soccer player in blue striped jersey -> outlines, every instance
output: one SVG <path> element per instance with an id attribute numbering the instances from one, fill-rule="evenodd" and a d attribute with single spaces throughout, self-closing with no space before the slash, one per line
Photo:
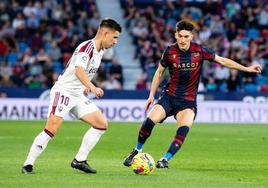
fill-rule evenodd
<path id="1" fill-rule="evenodd" d="M 155 98 L 154 97 L 159 85 L 160 79 L 167 67 L 170 75 L 170 79 L 164 88 L 157 103 L 151 109 L 147 117 L 142 124 L 138 134 L 138 138 L 136 147 L 124 160 L 123 164 L 126 166 L 130 166 L 135 155 L 142 151 L 143 145 L 150 135 L 156 123 L 161 123 L 169 116 L 173 115 L 176 119 L 178 128 L 167 151 L 161 159 L 157 163 L 156 168 L 168 168 L 168 162 L 180 149 L 194 121 L 197 111 L 196 97 L 204 60 L 218 63 L 229 68 L 252 73 L 260 73 L 262 68 L 258 65 L 253 65 L 246 67 L 230 59 L 218 55 L 212 50 L 202 45 L 193 42 L 193 35 L 194 27 L 189 21 L 182 20 L 176 24 L 176 30 L 175 34 L 176 42 L 167 47 L 163 54 L 158 67 L 154 75 L 149 96 L 145 106 L 145 112 L 149 109 L 150 105 L 154 103 Z"/>

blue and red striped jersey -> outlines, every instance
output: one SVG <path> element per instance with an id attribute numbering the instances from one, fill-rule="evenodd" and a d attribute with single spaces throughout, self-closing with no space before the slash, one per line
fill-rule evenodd
<path id="1" fill-rule="evenodd" d="M 165 91 L 169 95 L 179 99 L 191 101 L 196 101 L 197 92 L 201 74 L 202 72 L 202 68 L 204 60 L 213 61 L 215 57 L 215 52 L 212 50 L 202 45 L 192 42 L 190 46 L 189 50 L 185 51 L 180 50 L 177 43 L 171 44 L 173 45 L 168 46 L 164 52 L 160 61 L 161 65 L 169 69 L 170 79 L 164 89 L 164 93 Z"/>

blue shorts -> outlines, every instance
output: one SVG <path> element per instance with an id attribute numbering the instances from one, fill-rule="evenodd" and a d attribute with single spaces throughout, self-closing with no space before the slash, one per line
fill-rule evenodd
<path id="1" fill-rule="evenodd" d="M 173 97 L 168 95 L 169 94 L 163 93 L 165 94 L 161 94 L 157 103 L 157 104 L 161 105 L 164 109 L 166 113 L 166 117 L 162 120 L 159 122 L 161 123 L 168 117 L 172 115 L 173 115 L 176 120 L 176 117 L 177 113 L 183 110 L 188 108 L 193 110 L 195 114 L 194 118 L 196 117 L 197 111 L 197 106 L 196 101 L 191 101 L 179 99 Z"/>

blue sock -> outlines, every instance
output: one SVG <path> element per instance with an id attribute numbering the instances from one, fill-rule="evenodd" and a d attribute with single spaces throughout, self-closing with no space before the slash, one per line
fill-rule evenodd
<path id="1" fill-rule="evenodd" d="M 169 161 L 172 157 L 174 155 L 169 152 L 167 152 L 164 157 L 165 158 Z"/>
<path id="2" fill-rule="evenodd" d="M 189 132 L 189 127 L 187 126 L 182 126 L 180 127 L 179 127 L 174 138 L 174 139 L 171 144 L 166 154 L 165 153 L 165 157 L 168 161 L 169 160 L 176 154 L 176 152 L 180 150 L 181 146 L 184 142 L 185 138 L 186 137 L 188 132 Z"/>
<path id="3" fill-rule="evenodd" d="M 136 146 L 137 151 L 138 150 L 142 150 L 143 144 L 144 143 L 140 143 L 138 142 Z"/>
<path id="4" fill-rule="evenodd" d="M 150 136 L 155 124 L 149 117 L 147 118 L 146 118 L 142 124 L 142 126 L 140 127 L 137 143 L 137 149 L 142 149 L 142 147 L 143 145 Z"/>

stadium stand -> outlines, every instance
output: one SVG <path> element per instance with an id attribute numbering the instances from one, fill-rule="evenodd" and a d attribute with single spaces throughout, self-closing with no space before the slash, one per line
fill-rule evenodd
<path id="1" fill-rule="evenodd" d="M 261 64 L 263 68 L 263 73 L 257 76 L 238 72 L 224 68 L 216 64 L 207 64 L 204 70 L 200 86 L 200 91 L 268 91 L 268 8 L 267 1 L 263 0 L 227 1 L 204 1 L 146 0 L 119 0 L 108 3 L 101 0 L 79 0 L 75 1 L 39 0 L 28 1 L 22 0 L 5 0 L 0 2 L 0 87 L 50 88 L 68 61 L 72 52 L 78 43 L 94 36 L 100 19 L 111 14 L 123 14 L 124 18 L 123 22 L 127 32 L 122 32 L 124 43 L 128 40 L 129 34 L 132 38 L 130 42 L 123 45 L 120 40 L 116 48 L 108 51 L 105 55 L 97 77 L 94 82 L 105 89 L 144 89 L 149 89 L 151 80 L 162 53 L 166 46 L 174 42 L 175 23 L 181 19 L 191 20 L 197 28 L 195 35 L 195 41 L 210 46 L 220 55 L 226 56 L 246 65 L 257 63 Z M 121 5 L 122 10 L 110 12 L 106 10 L 104 6 L 115 6 L 118 1 Z M 132 55 L 129 50 L 136 52 Z M 164 79 L 168 78 L 167 74 Z"/>
<path id="2" fill-rule="evenodd" d="M 0 1 L 0 87 L 7 87 L 45 88 L 51 88 L 57 77 L 63 70 L 73 51 L 80 42 L 92 38 L 96 33 L 100 19 L 100 15 L 97 8 L 94 0 L 82 0 L 74 1 L 68 0 L 64 1 L 50 0 L 43 1 L 43 0 L 30 1 L 16 0 L 8 1 Z M 100 72 L 95 80 L 96 84 L 100 85 L 106 89 L 121 89 L 123 85 L 123 77 L 122 70 L 119 70 L 121 66 L 115 58 L 115 54 L 112 50 L 105 53 L 104 64 L 100 68 Z M 112 85 L 106 83 L 113 83 Z"/>
<path id="3" fill-rule="evenodd" d="M 124 16 L 126 20 L 126 26 L 133 39 L 133 43 L 136 47 L 136 54 L 134 58 L 139 59 L 140 65 L 145 75 L 139 78 L 137 85 L 137 89 L 141 87 L 141 82 L 147 82 L 147 88 L 148 88 L 157 65 L 162 53 L 166 46 L 174 42 L 174 37 L 175 25 L 178 20 L 183 19 L 189 20 L 196 26 L 195 41 L 206 45 L 215 50 L 217 54 L 231 58 L 242 64 L 247 65 L 256 63 L 261 64 L 264 72 L 260 75 L 240 73 L 233 70 L 229 70 L 216 64 L 207 64 L 204 69 L 200 91 L 244 91 L 248 92 L 261 91 L 267 91 L 268 81 L 268 55 L 267 51 L 268 41 L 268 6 L 267 1 L 263 0 L 253 1 L 236 1 L 232 0 L 228 1 L 189 1 L 161 0 L 157 1 L 151 0 L 121 0 L 121 6 L 124 11 Z"/>

